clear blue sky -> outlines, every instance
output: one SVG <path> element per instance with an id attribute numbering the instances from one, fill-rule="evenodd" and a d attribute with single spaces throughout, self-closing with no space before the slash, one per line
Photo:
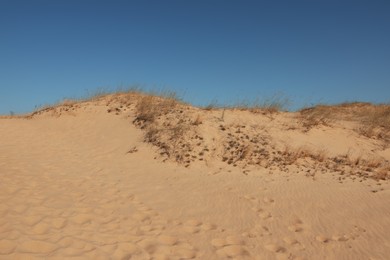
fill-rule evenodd
<path id="1" fill-rule="evenodd" d="M 149 88 L 167 88 L 177 91 L 187 101 L 197 104 L 206 104 L 213 100 L 223 103 L 282 93 L 291 99 L 295 107 L 320 102 L 364 101 L 375 102 L 390 102 L 390 1 L 369 0 L 365 1 L 321 0 L 295 1 L 197 0 L 165 1 L 73 0 L 0 0 L 0 113 L 32 111 L 34 106 L 54 102 L 67 97 L 79 97 L 94 89 L 104 87 L 115 88 L 121 85 L 141 84 Z"/>

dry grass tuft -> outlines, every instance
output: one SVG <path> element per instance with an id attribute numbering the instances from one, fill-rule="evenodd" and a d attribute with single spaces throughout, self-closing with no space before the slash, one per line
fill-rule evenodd
<path id="1" fill-rule="evenodd" d="M 382 139 L 386 141 L 387 143 L 390 142 L 390 105 L 379 105 L 375 106 L 368 106 L 362 111 L 358 114 L 362 126 L 358 129 L 360 133 L 367 137 L 371 138 Z"/>
<path id="2" fill-rule="evenodd" d="M 274 113 L 282 111 L 286 111 L 290 103 L 290 100 L 287 98 L 281 95 L 276 95 L 272 97 L 264 100 L 258 104 L 254 106 L 255 111 L 257 109 L 258 109 L 267 113 Z"/>
<path id="3" fill-rule="evenodd" d="M 303 109 L 299 111 L 299 117 L 306 131 L 318 125 L 328 125 L 335 120 L 346 120 L 356 122 L 359 126 L 356 130 L 358 133 L 370 138 L 373 138 L 383 140 L 386 144 L 390 143 L 390 105 L 386 104 L 374 105 L 369 103 L 357 102 L 351 103 L 344 103 L 337 105 L 318 105 L 314 107 Z"/>
<path id="4" fill-rule="evenodd" d="M 284 96 L 280 94 L 273 96 L 269 98 L 259 99 L 261 98 L 256 98 L 255 100 L 251 101 L 246 100 L 240 101 L 233 105 L 228 107 L 232 109 L 247 110 L 254 113 L 269 114 L 278 113 L 276 112 L 286 111 L 290 103 L 290 100 Z"/>
<path id="5" fill-rule="evenodd" d="M 160 116 L 165 115 L 173 111 L 179 102 L 175 95 L 171 95 L 166 97 L 162 97 L 151 95 L 145 95 L 141 96 L 137 103 L 136 108 L 136 116 L 135 121 L 141 122 L 145 124 L 149 124 L 155 122 L 156 118 Z"/>
<path id="6" fill-rule="evenodd" d="M 144 141 L 152 144 L 159 148 L 161 156 L 173 159 L 179 163 L 184 163 L 188 165 L 190 161 L 189 155 L 193 149 L 191 145 L 189 134 L 194 131 L 194 127 L 202 123 L 200 116 L 198 116 L 194 121 L 187 113 L 188 107 L 179 100 L 173 92 L 162 96 L 150 95 L 146 95 L 140 96 L 135 107 L 135 118 L 133 122 L 134 124 L 144 130 Z"/>
<path id="7" fill-rule="evenodd" d="M 376 168 L 380 167 L 383 163 L 383 160 L 382 160 L 378 158 L 370 158 L 365 161 L 365 165 L 370 168 Z"/>
<path id="8" fill-rule="evenodd" d="M 207 105 L 203 107 L 202 108 L 207 111 L 211 111 L 219 108 L 220 106 L 217 101 L 218 100 L 213 99 L 215 100 L 213 100 Z"/>
<path id="9" fill-rule="evenodd" d="M 301 121 L 302 125 L 305 129 L 307 131 L 314 127 L 322 125 L 329 126 L 332 121 L 332 111 L 328 106 L 320 105 L 319 106 L 308 108 L 303 109 L 299 111 L 299 118 Z"/>
<path id="10" fill-rule="evenodd" d="M 286 146 L 284 150 L 281 153 L 281 154 L 286 162 L 286 163 L 290 165 L 294 163 L 299 159 L 304 158 L 309 158 L 317 162 L 321 163 L 327 160 L 328 156 L 326 150 L 322 150 L 314 151 L 313 150 L 306 147 L 302 147 L 296 148 L 294 149 L 288 146 Z"/>
<path id="11" fill-rule="evenodd" d="M 289 146 L 286 146 L 284 150 L 282 151 L 282 155 L 285 161 L 288 165 L 290 165 L 294 163 L 300 158 L 307 157 L 308 153 L 306 149 L 301 148 L 297 149 L 293 149 Z"/>
<path id="12" fill-rule="evenodd" d="M 377 171 L 373 177 L 374 179 L 379 180 L 385 180 L 390 179 L 390 166 L 385 166 L 383 167 L 382 167 Z"/>

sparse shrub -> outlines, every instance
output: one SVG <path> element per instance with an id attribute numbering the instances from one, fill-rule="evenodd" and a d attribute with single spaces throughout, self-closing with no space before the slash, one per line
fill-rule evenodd
<path id="1" fill-rule="evenodd" d="M 251 146 L 250 145 L 246 145 L 244 146 L 240 149 L 238 150 L 237 161 L 243 160 L 247 158 L 250 154 L 252 150 Z"/>
<path id="2" fill-rule="evenodd" d="M 373 177 L 374 179 L 379 180 L 385 180 L 390 178 L 390 166 L 386 166 L 388 167 L 383 167 L 378 170 Z"/>
<path id="3" fill-rule="evenodd" d="M 288 98 L 281 94 L 277 94 L 269 98 L 257 98 L 252 101 L 248 100 L 242 100 L 235 103 L 234 105 L 230 106 L 230 107 L 234 109 L 247 110 L 251 112 L 256 113 L 270 114 L 286 110 L 290 103 L 290 101 Z"/>
<path id="4" fill-rule="evenodd" d="M 289 146 L 285 146 L 285 148 L 281 153 L 283 157 L 287 164 L 292 164 L 294 163 L 300 158 L 310 157 L 310 153 L 308 149 L 304 147 L 301 147 L 296 149 Z"/>
<path id="5" fill-rule="evenodd" d="M 310 158 L 315 161 L 321 163 L 325 162 L 328 158 L 328 156 L 326 150 L 322 149 L 323 150 L 314 151 L 306 147 L 292 148 L 289 146 L 285 146 L 285 149 L 280 153 L 283 157 L 287 164 L 291 164 L 295 163 L 298 159 L 303 158 Z"/>
<path id="6" fill-rule="evenodd" d="M 337 105 L 318 105 L 314 107 L 306 108 L 299 111 L 299 118 L 306 131 L 318 125 L 329 125 L 335 120 L 349 120 L 358 123 L 360 126 L 356 129 L 358 133 L 370 138 L 382 139 L 386 143 L 390 143 L 390 105 L 388 104 L 374 105 L 369 103 L 357 102 L 353 102 L 351 103 L 344 103 Z"/>
<path id="7" fill-rule="evenodd" d="M 186 121 L 182 120 L 178 120 L 180 121 L 172 127 L 166 130 L 172 134 L 169 134 L 171 140 L 175 141 L 179 139 L 184 135 L 187 130 L 189 130 L 189 126 Z"/>
<path id="8" fill-rule="evenodd" d="M 144 136 L 144 140 L 147 142 L 152 143 L 156 143 L 158 140 L 159 139 L 158 136 L 160 132 L 160 130 L 154 125 L 150 125 L 146 130 Z"/>
<path id="9" fill-rule="evenodd" d="M 328 125 L 331 123 L 332 119 L 332 113 L 331 108 L 330 110 L 328 106 L 319 105 L 319 106 L 308 108 L 303 109 L 299 111 L 299 118 L 301 121 L 302 125 L 306 130 L 307 131 L 314 127 L 321 125 Z"/>
<path id="10" fill-rule="evenodd" d="M 145 131 L 144 138 L 145 141 L 159 147 L 161 155 L 171 158 L 180 163 L 186 163 L 186 167 L 191 159 L 186 156 L 191 150 L 191 146 L 188 139 L 186 137 L 187 133 L 194 127 L 202 123 L 199 114 L 195 121 L 191 120 L 190 116 L 186 113 L 187 109 L 185 105 L 178 101 L 175 95 L 170 94 L 162 96 L 146 95 L 140 97 L 136 105 L 136 113 L 134 123 Z"/>
<path id="11" fill-rule="evenodd" d="M 100 88 L 96 88 L 93 90 L 87 90 L 84 98 L 82 99 L 87 100 L 95 100 L 102 97 L 107 95 L 113 92 L 111 91 L 110 91 L 108 87 L 98 87 Z"/>
<path id="12" fill-rule="evenodd" d="M 290 100 L 286 97 L 280 94 L 277 94 L 270 98 L 265 99 L 256 106 L 253 108 L 263 110 L 269 113 L 274 113 L 286 110 L 287 106 L 290 104 Z"/>
<path id="13" fill-rule="evenodd" d="M 370 105 L 372 106 L 367 106 L 364 110 L 359 113 L 359 115 L 361 126 L 358 130 L 358 132 L 367 137 L 381 139 L 388 143 L 390 140 L 390 105 L 380 105 L 376 106 Z"/>
<path id="14" fill-rule="evenodd" d="M 141 97 L 136 106 L 136 121 L 141 121 L 144 123 L 153 123 L 157 117 L 168 113 L 172 111 L 176 106 L 178 102 L 175 98 L 171 97 L 165 98 L 149 95 L 146 95 Z"/>
<path id="15" fill-rule="evenodd" d="M 212 100 L 209 104 L 202 108 L 205 110 L 210 111 L 215 109 L 219 107 L 218 102 L 218 101 L 214 99 L 215 100 Z"/>
<path id="16" fill-rule="evenodd" d="M 382 165 L 383 160 L 382 160 L 378 158 L 371 158 L 367 160 L 365 164 L 368 167 L 373 168 L 377 168 Z"/>

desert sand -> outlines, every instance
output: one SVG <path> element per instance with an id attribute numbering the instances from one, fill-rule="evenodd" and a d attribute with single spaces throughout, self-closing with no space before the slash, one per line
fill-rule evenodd
<path id="1" fill-rule="evenodd" d="M 390 190 L 388 169 L 390 150 L 383 135 L 368 137 L 356 132 L 356 122 L 345 118 L 309 125 L 297 113 L 256 111 L 237 109 L 202 109 L 181 104 L 165 103 L 153 111 L 154 102 L 163 102 L 158 98 L 150 99 L 134 94 L 117 94 L 80 102 L 66 102 L 25 116 L 1 117 L 0 123 L 0 259 L 390 259 Z"/>

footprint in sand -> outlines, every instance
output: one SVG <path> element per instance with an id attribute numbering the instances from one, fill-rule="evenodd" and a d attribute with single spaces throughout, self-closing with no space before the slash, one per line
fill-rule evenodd
<path id="1" fill-rule="evenodd" d="M 290 245 L 294 245 L 299 243 L 299 241 L 293 238 L 289 237 L 285 237 L 283 240 L 286 244 Z"/>
<path id="2" fill-rule="evenodd" d="M 215 247 L 220 248 L 218 247 L 222 247 L 226 245 L 226 241 L 225 239 L 217 238 L 212 240 L 211 239 L 211 244 Z"/>
<path id="3" fill-rule="evenodd" d="M 216 225 L 208 223 L 204 223 L 201 225 L 201 229 L 204 231 L 209 231 L 214 230 L 218 227 Z"/>
<path id="4" fill-rule="evenodd" d="M 135 229 L 135 234 L 139 236 L 147 235 L 148 236 L 159 236 L 166 228 L 166 226 L 157 224 L 153 225 L 147 224 L 148 225 L 139 226 L 139 227 Z"/>
<path id="5" fill-rule="evenodd" d="M 194 219 L 192 219 L 188 221 L 183 223 L 177 220 L 165 221 L 166 223 L 163 224 L 171 224 L 174 226 L 181 226 L 181 227 L 185 232 L 190 233 L 196 233 L 202 231 L 212 231 L 217 229 L 217 225 L 210 223 L 202 223 L 201 221 Z"/>
<path id="6" fill-rule="evenodd" d="M 153 226 L 151 225 L 142 225 L 144 226 L 140 226 L 139 229 L 141 232 L 138 233 L 140 234 L 146 234 L 155 230 Z"/>
<path id="7" fill-rule="evenodd" d="M 348 236 L 348 238 L 355 239 L 361 236 L 361 234 L 365 233 L 366 231 L 367 230 L 363 228 L 356 225 L 354 225 L 353 230 Z"/>
<path id="8" fill-rule="evenodd" d="M 349 240 L 349 239 L 348 235 L 342 234 L 336 234 L 332 236 L 332 240 L 335 241 L 344 242 L 348 240 Z"/>
<path id="9" fill-rule="evenodd" d="M 211 245 L 216 248 L 217 252 L 217 254 L 221 257 L 236 257 L 243 256 L 248 254 L 247 250 L 245 249 L 245 245 L 243 240 L 242 237 L 238 236 L 229 236 L 225 238 L 216 238 L 212 240 L 211 241 Z"/>
<path id="10" fill-rule="evenodd" d="M 261 207 L 258 205 L 256 205 L 250 209 L 255 212 L 259 214 L 258 215 L 261 219 L 265 220 L 269 220 L 273 218 L 272 214 Z M 249 195 L 247 195 L 243 197 L 248 200 L 257 204 L 259 201 L 258 199 L 253 196 Z M 264 203 L 269 205 L 274 203 L 274 199 L 268 197 L 264 197 L 263 200 Z"/>
<path id="11" fill-rule="evenodd" d="M 254 207 L 252 207 L 251 210 L 257 213 L 264 211 L 263 208 L 256 206 Z"/>
<path id="12" fill-rule="evenodd" d="M 272 235 L 272 234 L 269 229 L 269 228 L 265 226 L 261 226 L 260 229 L 263 235 Z"/>
<path id="13" fill-rule="evenodd" d="M 242 233 L 242 236 L 245 237 L 250 238 L 254 238 L 259 236 L 261 237 L 265 236 L 269 236 L 272 235 L 268 227 L 260 225 L 256 225 L 254 228 L 246 232 Z"/>
<path id="14" fill-rule="evenodd" d="M 297 239 L 290 237 L 286 237 L 282 239 L 284 240 L 283 241 L 288 245 L 293 247 L 297 250 L 305 250 L 305 246 L 300 243 Z"/>
<path id="15" fill-rule="evenodd" d="M 185 232 L 192 234 L 198 233 L 200 230 L 200 228 L 199 227 L 189 226 L 184 226 L 183 229 Z"/>
<path id="16" fill-rule="evenodd" d="M 352 235 L 342 234 L 340 233 L 332 235 L 331 237 L 326 236 L 322 234 L 317 235 L 315 238 L 318 242 L 325 243 L 332 241 L 340 242 L 344 242 L 349 240 L 350 239 L 355 239 L 360 236 L 359 231 L 363 232 L 364 228 L 363 230 L 358 228 L 355 225 L 355 230 L 350 234 Z"/>
<path id="17" fill-rule="evenodd" d="M 190 247 L 191 248 L 183 247 L 177 247 L 173 248 L 173 253 L 174 255 L 179 257 L 179 259 L 192 259 L 196 257 L 197 255 L 197 250 L 194 249 Z"/>
<path id="18" fill-rule="evenodd" d="M 152 238 L 146 238 L 138 242 L 137 246 L 146 252 L 155 259 L 170 259 L 173 257 L 175 260 L 176 258 L 183 259 L 191 259 L 197 257 L 197 250 L 189 244 L 184 243 L 180 243 L 179 239 L 173 236 L 166 235 L 162 235 L 156 238 L 158 239 Z"/>
<path id="19" fill-rule="evenodd" d="M 283 247 L 277 244 L 270 243 L 272 244 L 268 244 L 264 246 L 266 250 L 276 253 L 282 253 L 286 252 L 286 249 Z"/>
<path id="20" fill-rule="evenodd" d="M 293 224 L 293 225 L 288 226 L 288 230 L 290 230 L 292 232 L 301 232 L 303 230 L 302 227 L 298 226 L 300 225 Z"/>
<path id="21" fill-rule="evenodd" d="M 296 219 L 292 221 L 291 225 L 288 226 L 288 230 L 292 232 L 299 232 L 303 231 L 303 223 L 301 219 L 297 218 Z"/>
<path id="22" fill-rule="evenodd" d="M 158 240 L 161 244 L 171 246 L 175 245 L 178 241 L 178 239 L 177 238 L 173 236 L 162 235 L 158 237 Z"/>
<path id="23" fill-rule="evenodd" d="M 221 256 L 236 257 L 242 256 L 247 254 L 247 251 L 242 246 L 238 245 L 228 245 L 230 246 L 225 246 L 224 248 L 217 251 L 217 254 Z"/>
<path id="24" fill-rule="evenodd" d="M 274 203 L 274 199 L 268 197 L 264 197 L 263 200 L 264 202 L 269 204 Z"/>
<path id="25" fill-rule="evenodd" d="M 314 238 L 319 242 L 323 243 L 327 243 L 329 240 L 329 238 L 327 236 L 323 235 L 318 235 Z"/>
<path id="26" fill-rule="evenodd" d="M 243 198 L 249 201 L 256 203 L 258 200 L 259 199 L 254 196 L 250 195 L 246 195 L 244 196 L 243 197 Z"/>
<path id="27" fill-rule="evenodd" d="M 193 219 L 184 223 L 183 228 L 184 231 L 188 233 L 194 234 L 199 232 L 201 228 L 202 222 L 194 219 Z"/>
<path id="28" fill-rule="evenodd" d="M 259 217 L 265 220 L 268 219 L 272 218 L 272 217 L 271 213 L 267 212 L 268 211 L 264 211 L 259 213 Z"/>

